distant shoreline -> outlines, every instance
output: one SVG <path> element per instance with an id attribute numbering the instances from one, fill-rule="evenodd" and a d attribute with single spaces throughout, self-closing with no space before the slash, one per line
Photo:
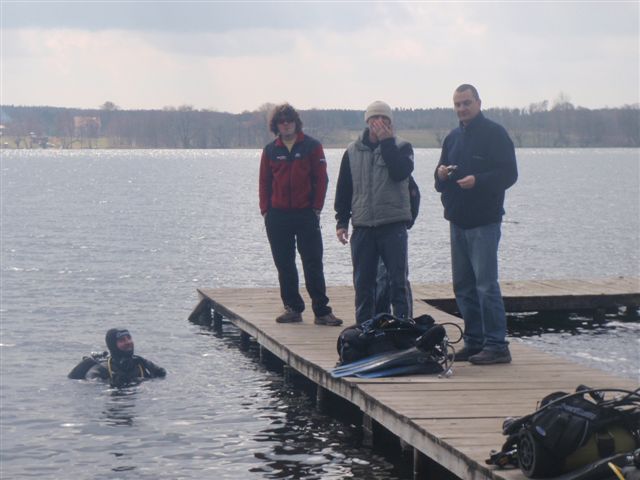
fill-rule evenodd
<path id="1" fill-rule="evenodd" d="M 267 127 L 267 109 L 233 114 L 184 108 L 179 109 L 130 111 L 115 109 L 86 110 L 49 107 L 28 107 L 0 106 L 1 144 L 3 148 L 121 149 L 218 149 L 261 148 L 274 139 Z M 505 127 L 517 148 L 640 148 L 640 109 L 637 105 L 619 108 L 591 110 L 567 104 L 550 108 L 532 105 L 524 109 L 484 109 L 485 115 Z M 397 134 L 412 143 L 415 148 L 440 148 L 447 134 L 456 127 L 457 121 L 453 109 L 436 109 L 394 110 L 394 124 Z M 344 110 L 308 110 L 300 112 L 305 133 L 316 138 L 327 148 L 344 148 L 360 134 L 365 126 L 362 111 Z"/>

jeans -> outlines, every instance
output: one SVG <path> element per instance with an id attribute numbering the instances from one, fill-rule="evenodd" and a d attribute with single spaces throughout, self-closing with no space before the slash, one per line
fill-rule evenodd
<path id="1" fill-rule="evenodd" d="M 506 338 L 506 317 L 501 293 L 498 281 L 498 247 L 501 234 L 501 223 L 494 223 L 470 229 L 463 229 L 450 222 L 451 251 L 453 286 L 457 304 L 465 325 L 464 338 L 465 346 L 472 349 L 485 349 L 495 351 L 504 351 L 508 349 Z"/>
<path id="2" fill-rule="evenodd" d="M 375 313 L 391 313 L 390 284 L 388 273 L 383 261 L 380 257 L 378 264 L 376 279 L 375 300 Z M 408 305 L 408 314 L 411 319 L 412 315 L 412 306 L 413 302 L 411 289 L 409 281 L 407 277 L 406 281 L 407 285 Z"/>
<path id="3" fill-rule="evenodd" d="M 332 311 L 328 305 L 329 300 L 326 294 L 326 287 L 323 269 L 323 246 L 319 222 L 318 218 L 312 209 L 285 211 L 271 208 L 266 214 L 265 223 L 268 239 L 270 243 L 272 254 L 278 273 L 281 297 L 283 304 L 298 312 L 304 311 L 305 307 L 304 301 L 299 292 L 299 279 L 295 259 L 296 244 L 301 258 L 307 290 L 312 301 L 312 308 L 315 315 L 320 316 L 326 315 Z"/>
<path id="4" fill-rule="evenodd" d="M 406 222 L 397 222 L 391 224 L 374 227 L 355 227 L 352 234 L 350 243 L 351 247 L 355 294 L 356 322 L 359 324 L 373 317 L 376 312 L 375 308 L 376 280 L 379 258 L 383 261 L 388 273 L 390 289 L 390 299 L 394 316 L 401 318 L 409 318 L 410 314 L 408 290 L 406 281 L 408 268 L 407 254 L 408 248 Z"/>

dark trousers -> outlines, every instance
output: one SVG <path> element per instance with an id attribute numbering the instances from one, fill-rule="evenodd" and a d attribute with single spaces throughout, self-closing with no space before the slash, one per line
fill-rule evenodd
<path id="1" fill-rule="evenodd" d="M 378 267 L 376 280 L 375 299 L 375 311 L 376 315 L 380 313 L 391 313 L 391 289 L 389 277 L 387 270 L 381 257 L 378 263 Z M 406 281 L 407 283 L 408 308 L 409 317 L 413 317 L 412 307 L 413 303 L 411 288 L 408 277 Z"/>
<path id="2" fill-rule="evenodd" d="M 312 308 L 315 315 L 320 316 L 330 313 L 329 300 L 326 294 L 326 287 L 323 269 L 323 247 L 319 221 L 312 209 L 285 211 L 271 208 L 267 213 L 265 219 L 265 225 L 275 265 L 278 271 L 281 299 L 285 305 L 298 312 L 304 311 L 305 305 L 299 291 L 299 278 L 295 260 L 296 245 L 302 262 L 307 291 L 312 300 Z"/>
<path id="3" fill-rule="evenodd" d="M 379 258 L 383 261 L 387 271 L 390 290 L 390 298 L 393 314 L 400 318 L 409 318 L 411 314 L 407 277 L 408 269 L 408 235 L 405 221 L 376 227 L 354 227 L 350 242 L 352 257 L 355 294 L 356 320 L 359 324 L 373 317 L 376 312 L 375 307 L 376 281 Z"/>

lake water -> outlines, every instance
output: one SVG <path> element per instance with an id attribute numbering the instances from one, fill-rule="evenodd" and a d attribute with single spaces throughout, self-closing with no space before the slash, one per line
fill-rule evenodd
<path id="1" fill-rule="evenodd" d="M 356 429 L 314 412 L 312 403 L 301 393 L 283 385 L 281 377 L 258 364 L 254 354 L 240 352 L 233 335 L 220 338 L 186 320 L 197 301 L 196 287 L 270 287 L 278 284 L 257 202 L 258 150 L 180 151 L 1 151 L 1 250 L 0 361 L 1 441 L 0 474 L 1 478 L 190 479 L 406 478 L 387 460 L 359 446 Z M 588 150 L 527 149 L 518 151 L 520 181 L 508 192 L 500 255 L 502 279 L 585 278 L 640 275 L 639 151 L 626 149 Z M 528 316 L 511 319 L 510 328 L 517 339 L 595 367 L 638 379 L 640 323 L 612 313 L 603 323 L 593 324 L 590 318 L 572 315 L 553 325 L 539 326 L 546 319 Z M 410 233 L 410 267 L 412 282 L 450 282 L 448 227 L 431 180 L 439 151 L 417 150 L 415 176 L 422 193 L 421 215 Z M 68 380 L 65 375 L 85 353 L 104 350 L 104 332 L 115 325 L 131 329 L 138 353 L 169 369 L 168 378 L 117 391 L 100 384 Z M 351 283 L 350 251 L 336 242 L 332 208 L 341 150 L 328 150 L 330 186 L 322 219 L 327 283 L 333 286 Z"/>

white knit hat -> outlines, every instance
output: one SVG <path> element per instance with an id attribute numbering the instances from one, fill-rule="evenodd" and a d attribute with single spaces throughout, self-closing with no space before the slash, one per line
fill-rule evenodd
<path id="1" fill-rule="evenodd" d="M 378 115 L 384 116 L 388 118 L 393 122 L 393 117 L 391 107 L 387 103 L 380 101 L 375 101 L 367 107 L 365 114 L 365 122 L 367 122 L 370 117 Z"/>

